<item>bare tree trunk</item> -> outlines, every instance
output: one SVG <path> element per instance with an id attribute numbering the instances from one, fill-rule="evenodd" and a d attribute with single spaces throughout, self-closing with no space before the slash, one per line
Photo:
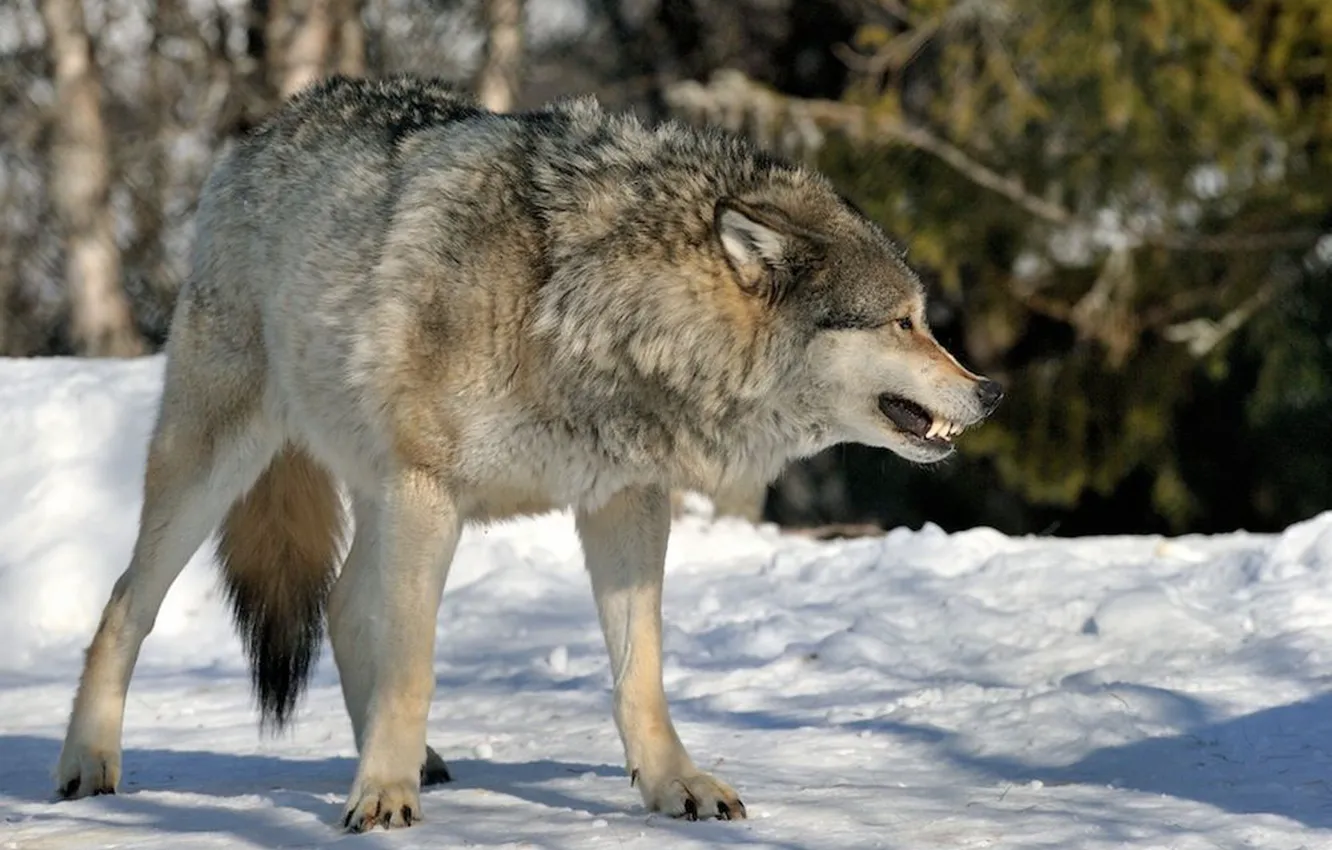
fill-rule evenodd
<path id="1" fill-rule="evenodd" d="M 290 4 L 287 0 L 252 0 L 252 10 L 255 15 L 262 13 L 264 17 L 263 34 L 263 56 L 265 69 L 264 76 L 270 91 L 280 93 L 288 61 L 287 53 L 292 34 L 292 24 Z"/>
<path id="2" fill-rule="evenodd" d="M 0 357 L 13 356 L 19 353 L 11 349 L 14 334 L 11 325 L 15 323 L 13 295 L 17 287 L 19 241 L 11 229 L 0 229 Z M 0 211 L 8 211 L 18 206 L 13 197 L 16 193 L 12 188 L 12 181 L 5 181 L 0 192 Z M 0 158 L 0 163 L 8 165 L 4 160 Z"/>
<path id="3" fill-rule="evenodd" d="M 335 0 L 307 0 L 304 16 L 292 34 L 290 45 L 285 53 L 284 69 L 279 87 L 281 95 L 285 98 L 310 85 L 324 76 L 329 65 L 338 31 L 336 24 L 337 11 L 334 7 Z"/>
<path id="4" fill-rule="evenodd" d="M 12 274 L 12 268 L 9 263 L 4 263 L 0 268 L 0 357 L 11 356 L 16 352 L 11 352 L 11 334 L 10 325 L 13 320 L 13 311 L 11 305 L 11 294 L 15 284 Z M 0 243 L 0 259 L 11 253 Z"/>
<path id="5" fill-rule="evenodd" d="M 144 353 L 145 347 L 134 326 L 129 302 L 122 286 L 120 253 L 114 238 L 113 215 L 110 206 L 110 149 L 100 107 L 101 87 L 88 36 L 81 0 L 41 0 L 41 13 L 47 30 L 48 48 L 54 69 L 57 99 L 56 138 L 51 158 L 53 203 L 66 233 L 66 277 L 71 307 L 71 334 L 74 346 L 82 354 L 96 356 L 132 356 Z"/>
<path id="6" fill-rule="evenodd" d="M 354 77 L 365 76 L 367 62 L 366 53 L 366 36 L 362 16 L 363 0 L 339 0 L 337 44 L 338 54 L 338 72 L 344 75 Z"/>
<path id="7" fill-rule="evenodd" d="M 499 112 L 507 112 L 513 108 L 520 88 L 523 62 L 522 0 L 483 0 L 484 21 L 487 33 L 484 62 L 477 78 L 476 89 L 478 98 L 486 108 Z"/>

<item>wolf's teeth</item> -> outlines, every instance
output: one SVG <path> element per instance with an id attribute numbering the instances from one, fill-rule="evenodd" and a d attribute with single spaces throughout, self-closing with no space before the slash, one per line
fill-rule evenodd
<path id="1" fill-rule="evenodd" d="M 927 439 L 933 439 L 942 431 L 944 424 L 942 420 L 934 419 L 931 424 L 925 435 Z"/>
<path id="2" fill-rule="evenodd" d="M 954 422 L 950 422 L 946 434 L 950 437 L 960 433 L 964 428 L 958 423 Z"/>

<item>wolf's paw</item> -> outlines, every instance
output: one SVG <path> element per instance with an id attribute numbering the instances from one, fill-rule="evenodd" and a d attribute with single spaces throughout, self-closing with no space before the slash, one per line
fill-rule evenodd
<path id="1" fill-rule="evenodd" d="M 451 776 L 445 762 L 431 747 L 427 747 L 425 761 L 421 769 L 421 776 L 420 785 L 424 787 L 450 782 Z"/>
<path id="2" fill-rule="evenodd" d="M 727 784 L 705 773 L 700 772 L 682 776 L 665 777 L 653 783 L 643 781 L 636 770 L 634 774 L 635 781 L 642 782 L 641 788 L 645 803 L 650 810 L 690 820 L 717 818 L 723 820 L 744 819 L 748 816 L 745 807 L 734 790 Z"/>
<path id="3" fill-rule="evenodd" d="M 357 782 L 349 798 L 342 822 L 345 829 L 358 833 L 371 829 L 378 825 L 386 829 L 408 827 L 421 819 L 418 783 L 414 780 L 393 782 Z"/>
<path id="4" fill-rule="evenodd" d="M 120 751 L 94 748 L 79 744 L 67 743 L 61 753 L 56 770 L 57 794 L 64 799 L 74 799 L 103 794 L 114 794 L 118 785 L 121 773 L 121 758 Z"/>

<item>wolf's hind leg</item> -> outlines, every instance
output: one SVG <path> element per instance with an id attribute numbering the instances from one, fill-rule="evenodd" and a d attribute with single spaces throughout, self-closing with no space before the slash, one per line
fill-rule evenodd
<path id="1" fill-rule="evenodd" d="M 328 628 L 346 706 L 352 725 L 358 752 L 363 744 L 367 707 L 374 681 L 373 659 L 369 655 L 374 646 L 373 630 L 377 621 L 365 603 L 376 598 L 374 587 L 379 578 L 376 573 L 376 555 L 380 520 L 378 507 L 373 500 L 357 496 L 353 500 L 355 532 L 350 552 L 329 597 Z M 427 745 L 420 783 L 425 786 L 448 782 L 450 778 L 445 761 Z"/>
<path id="2" fill-rule="evenodd" d="M 426 758 L 425 729 L 434 684 L 433 657 L 436 618 L 442 591 L 461 527 L 461 520 L 452 495 L 444 484 L 428 472 L 416 469 L 401 471 L 383 486 L 372 554 L 366 555 L 367 566 L 351 589 L 363 595 L 353 603 L 370 625 L 361 632 L 365 642 L 351 653 L 345 642 L 350 630 L 338 626 L 344 648 L 338 660 L 370 671 L 361 736 L 360 761 L 344 815 L 344 826 L 357 833 L 378 824 L 387 827 L 407 826 L 420 818 L 419 790 L 422 766 Z M 341 618 L 350 608 L 344 594 L 337 615 Z"/>
<path id="3" fill-rule="evenodd" d="M 279 442 L 276 429 L 265 421 L 258 405 L 262 390 L 262 359 L 255 370 L 231 357 L 228 374 L 217 376 L 205 345 L 203 351 L 181 353 L 188 363 L 168 361 L 162 404 L 148 453 L 139 530 L 129 566 L 116 583 L 88 651 L 63 747 L 56 768 L 57 792 L 66 799 L 115 791 L 120 777 L 120 743 L 126 694 L 142 641 L 151 630 L 164 597 L 185 564 L 235 500 L 248 489 L 268 463 Z"/>
<path id="4" fill-rule="evenodd" d="M 610 658 L 614 685 L 614 716 L 625 749 L 628 769 L 649 809 L 687 818 L 744 818 L 747 812 L 733 788 L 698 769 L 686 752 L 671 721 L 663 687 L 661 665 L 661 605 L 665 558 L 671 511 L 668 494 L 660 488 L 623 491 L 596 512 L 578 512 L 577 524 Z"/>

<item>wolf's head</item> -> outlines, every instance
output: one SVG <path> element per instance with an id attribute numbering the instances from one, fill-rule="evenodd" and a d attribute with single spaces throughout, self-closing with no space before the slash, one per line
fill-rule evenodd
<path id="1" fill-rule="evenodd" d="M 932 336 L 926 322 L 923 286 L 884 231 L 840 196 L 819 173 L 774 158 L 725 133 L 670 123 L 649 129 L 632 117 L 605 114 L 588 100 L 556 110 L 568 132 L 537 136 L 539 167 L 534 169 L 534 207 L 539 210 L 549 273 L 541 285 L 535 330 L 550 339 L 567 393 L 597 408 L 605 420 L 618 410 L 626 443 L 672 459 L 681 478 L 774 476 L 788 460 L 839 442 L 884 446 L 915 462 L 932 462 L 950 455 L 954 437 L 992 412 L 1002 395 L 998 384 L 965 370 Z M 656 441 L 647 434 L 649 422 L 664 436 Z"/>
<path id="2" fill-rule="evenodd" d="M 926 322 L 924 289 L 895 246 L 878 227 L 821 183 L 780 181 L 739 197 L 724 198 L 714 208 L 714 234 L 743 292 L 764 304 L 770 320 L 806 334 L 800 366 L 789 375 L 791 385 L 784 388 L 814 417 L 827 442 L 855 442 L 888 448 L 911 461 L 929 463 L 951 455 L 955 436 L 993 413 L 1003 394 L 999 384 L 967 370 L 935 340 Z"/>

